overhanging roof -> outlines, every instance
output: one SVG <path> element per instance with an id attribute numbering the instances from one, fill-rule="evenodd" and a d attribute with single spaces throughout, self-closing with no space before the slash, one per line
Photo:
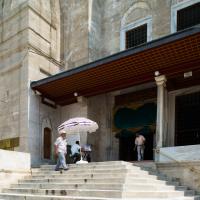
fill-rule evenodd
<path id="1" fill-rule="evenodd" d="M 81 96 L 87 97 L 132 86 L 138 84 L 140 84 L 154 80 L 154 72 L 158 71 L 162 74 L 172 77 L 180 73 L 186 72 L 190 70 L 196 70 L 200 68 L 200 27 L 196 26 L 167 36 L 147 43 L 137 47 L 126 50 L 104 58 L 67 71 L 65 71 L 47 78 L 37 81 L 33 81 L 31 84 L 31 88 L 40 92 L 44 96 L 54 101 L 59 105 L 64 105 L 75 102 L 77 102 L 73 94 L 76 92 Z"/>

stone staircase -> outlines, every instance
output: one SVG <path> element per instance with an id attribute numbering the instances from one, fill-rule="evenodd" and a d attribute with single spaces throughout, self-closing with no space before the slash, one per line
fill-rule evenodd
<path id="1" fill-rule="evenodd" d="M 165 200 L 198 200 L 200 199 L 192 190 L 188 190 L 186 186 L 180 186 L 178 181 L 175 179 L 170 179 L 165 176 L 154 171 L 145 170 L 131 163 L 120 161 L 112 161 L 108 162 L 100 162 L 78 165 L 70 165 L 70 170 L 60 172 L 54 171 L 54 165 L 42 165 L 41 168 L 36 169 L 32 169 L 32 174 L 26 177 L 22 180 L 19 180 L 17 184 L 13 184 L 8 188 L 3 188 L 0 194 L 0 199 L 19 200 L 46 200 L 44 199 L 53 200 L 112 200 L 122 199 L 143 200 L 156 200 L 160 199 Z"/>
<path id="2" fill-rule="evenodd" d="M 8 170 L 0 170 L 0 191 L 1 193 L 1 189 L 7 187 L 11 186 L 10 185 L 10 184 L 15 183 L 17 183 L 19 179 L 21 179 L 30 174 L 26 171 L 27 172 L 23 171 L 25 172 L 20 171 L 22 172 L 17 171 L 19 172 L 15 172 Z"/>

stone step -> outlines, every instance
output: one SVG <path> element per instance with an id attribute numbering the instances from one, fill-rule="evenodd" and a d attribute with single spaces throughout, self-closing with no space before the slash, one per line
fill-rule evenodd
<path id="1" fill-rule="evenodd" d="M 188 187 L 186 186 L 175 186 L 175 189 L 181 191 L 189 190 L 188 189 Z"/>
<path id="2" fill-rule="evenodd" d="M 46 174 L 41 174 L 29 176 L 24 177 L 24 180 L 28 180 L 33 179 L 33 180 L 38 179 L 50 179 L 67 178 L 65 179 L 78 178 L 86 179 L 93 178 L 106 178 L 104 179 L 111 178 L 124 178 L 128 179 L 130 177 L 135 178 L 139 178 L 154 179 L 168 181 L 173 183 L 173 181 L 172 180 L 165 177 L 158 177 L 154 175 L 143 174 L 127 173 L 115 173 L 105 174 L 101 173 L 85 174 L 74 174 L 68 173 L 64 171 L 63 174 L 58 173 L 60 172 L 54 172 L 56 173 L 52 175 Z"/>
<path id="3" fill-rule="evenodd" d="M 107 161 L 103 162 L 93 162 L 85 164 L 69 164 L 69 167 L 82 167 L 80 168 L 84 167 L 97 166 L 121 166 L 125 165 L 136 166 L 132 163 L 123 161 Z M 55 165 L 41 165 L 40 168 L 48 168 L 55 167 Z"/>
<path id="4" fill-rule="evenodd" d="M 180 197 L 184 197 L 184 192 L 182 191 L 160 191 L 162 190 L 158 191 L 147 191 L 143 190 L 145 191 L 136 191 L 138 192 L 132 191 L 127 191 L 123 192 L 123 197 L 126 198 L 150 198 L 148 197 L 155 198 L 169 198 Z"/>
<path id="5" fill-rule="evenodd" d="M 193 190 L 185 190 L 184 192 L 185 196 L 195 196 L 196 194 L 197 193 Z"/>
<path id="6" fill-rule="evenodd" d="M 129 174 L 122 173 L 124 174 L 113 173 L 107 174 L 95 173 L 93 174 L 67 174 L 59 175 L 61 174 L 47 175 L 39 175 L 27 176 L 23 178 L 26 179 L 30 179 L 30 178 L 34 179 L 51 178 L 80 178 L 84 179 L 91 178 L 123 178 L 134 177 L 141 178 L 156 179 L 161 180 L 157 176 L 151 175 L 143 175 L 137 174 L 127 173 Z M 162 180 L 166 180 L 167 179 L 162 179 Z"/>
<path id="7" fill-rule="evenodd" d="M 69 183 L 65 184 L 59 183 L 47 183 L 43 184 L 33 183 L 23 183 L 19 184 L 13 184 L 12 183 L 11 188 L 25 188 L 44 189 L 88 189 L 104 189 L 102 190 L 121 189 L 135 191 L 137 191 L 144 190 L 144 184 L 128 184 L 112 183 L 108 184 L 102 183 L 91 184 L 93 183 L 81 184 L 73 184 Z M 153 190 L 157 191 L 160 190 L 174 190 L 175 188 L 175 186 L 160 185 L 159 184 L 155 185 L 150 184 L 146 184 L 145 186 L 145 190 L 150 191 Z"/>
<path id="8" fill-rule="evenodd" d="M 140 170 L 141 169 L 136 170 L 132 168 L 128 169 L 123 169 L 117 168 L 113 170 L 113 169 L 106 170 L 102 169 L 88 169 L 84 170 L 70 169 L 67 171 L 62 171 L 62 173 L 78 174 L 91 173 L 115 173 L 119 174 L 128 173 L 139 174 L 143 175 L 144 174 L 149 174 L 149 172 L 148 171 Z M 48 173 L 47 171 L 43 171 L 40 170 L 32 172 L 33 177 L 34 176 L 40 176 L 48 174 L 52 174 L 55 175 L 60 172 L 57 172 L 48 170 Z M 173 181 L 177 181 L 177 179 L 171 178 L 168 177 L 162 174 L 150 173 L 150 175 L 158 176 L 158 179 L 163 180 Z"/>
<path id="9" fill-rule="evenodd" d="M 166 175 L 157 171 L 147 171 L 149 175 L 153 175 L 157 176 L 159 180 L 168 180 L 169 181 L 180 182 L 180 179 L 178 178 L 173 177 L 169 177 Z M 145 169 L 144 171 L 146 171 Z"/>
<path id="10" fill-rule="evenodd" d="M 127 168 L 131 167 L 135 169 L 142 169 L 138 166 L 136 166 L 129 164 L 125 165 L 68 165 L 70 169 L 81 169 L 85 168 L 90 169 L 98 168 L 96 169 L 100 168 L 104 169 L 111 168 Z M 43 170 L 51 170 L 55 169 L 55 165 L 51 165 L 49 166 L 45 166 L 44 168 L 44 166 L 40 168 L 33 168 L 32 170 L 38 169 Z M 146 171 L 148 171 L 147 169 Z"/>
<path id="11" fill-rule="evenodd" d="M 140 169 L 141 168 L 127 167 L 118 167 L 114 168 L 111 167 L 107 168 L 79 168 L 70 168 L 66 171 L 74 172 L 78 172 L 76 173 L 83 172 L 113 172 L 111 171 L 116 172 L 122 173 L 120 172 L 126 172 L 130 170 L 130 171 L 134 171 L 139 173 L 139 172 L 143 173 L 141 172 L 145 172 L 149 173 L 148 172 Z M 32 174 L 37 173 L 51 173 L 55 171 L 51 169 L 44 169 L 42 170 L 38 168 L 39 169 L 36 169 L 32 170 Z"/>
<path id="12" fill-rule="evenodd" d="M 45 174 L 41 173 L 33 174 L 31 177 L 30 175 L 25 177 L 26 178 L 31 178 L 29 177 L 38 178 L 45 178 L 47 177 L 51 178 L 64 177 L 79 177 L 84 178 L 99 177 L 101 178 L 106 177 L 104 178 L 109 177 L 123 178 L 126 177 L 157 177 L 154 175 L 150 175 L 147 173 L 137 173 L 133 172 L 113 173 L 95 173 L 72 173 L 63 171 L 63 173 L 62 174 L 58 172 L 53 173 L 49 174 Z"/>
<path id="13" fill-rule="evenodd" d="M 119 173 L 118 171 L 113 171 L 112 169 L 112 172 L 106 171 L 106 174 L 105 171 L 95 171 L 89 172 L 83 171 L 81 174 L 81 171 L 74 171 L 66 170 L 68 171 L 63 171 L 55 172 L 57 171 L 52 171 L 48 173 L 38 172 L 32 173 L 32 175 L 33 179 L 38 178 L 56 178 L 60 176 L 62 173 L 62 177 L 70 178 L 75 177 L 87 178 L 96 177 L 96 178 L 99 177 L 103 178 L 103 177 L 107 178 L 108 177 L 114 178 L 115 176 L 116 178 L 123 177 L 135 177 L 150 178 L 154 179 L 170 181 L 173 182 L 173 181 L 177 182 L 176 179 L 170 178 L 166 176 L 162 175 L 158 176 L 155 174 L 150 174 L 146 171 L 125 170 L 123 170 Z M 31 176 L 26 176 L 25 179 L 29 178 Z"/>
<path id="14" fill-rule="evenodd" d="M 66 196 L 46 195 L 40 195 L 22 194 L 15 194 L 3 193 L 5 194 L 0 193 L 0 198 L 2 198 L 5 200 L 50 200 L 48 199 L 53 200 L 123 200 L 147 200 L 147 198 L 127 198 L 129 199 L 123 198 L 108 198 L 90 197 L 82 197 L 76 196 L 78 197 Z M 200 200 L 199 197 L 174 197 L 170 198 L 163 198 L 161 199 L 164 200 Z M 161 198 L 157 198 L 153 197 L 155 198 L 148 198 L 148 200 L 160 200 Z"/>
<path id="15" fill-rule="evenodd" d="M 21 189 L 15 188 L 11 188 L 9 189 L 3 189 L 2 191 L 6 193 L 15 193 L 28 194 L 47 195 L 67 196 L 82 196 L 86 197 L 87 196 L 91 197 L 95 197 L 114 198 L 120 198 L 122 194 L 123 193 L 119 190 L 89 190 L 83 189 L 85 190 L 73 189 L 66 189 L 62 190 L 56 189 L 50 190 L 52 189 L 46 190 L 48 189 L 39 189 L 19 188 Z"/>
<path id="16" fill-rule="evenodd" d="M 169 180 L 175 181 L 179 181 L 180 183 L 180 178 L 170 177 L 168 177 L 168 176 L 164 174 L 154 170 L 155 171 L 149 171 L 147 172 L 151 175 L 156 175 L 156 176 L 165 178 Z M 146 169 L 145 171 L 147 171 Z"/>
<path id="17" fill-rule="evenodd" d="M 130 164 L 116 165 L 87 165 L 89 164 L 79 165 L 74 164 L 72 165 L 68 165 L 70 169 L 83 169 L 88 168 L 86 169 L 103 168 L 101 169 L 114 168 L 112 169 L 117 168 L 129 168 L 131 167 L 135 169 L 141 169 L 141 167 Z M 45 166 L 37 168 L 32 168 L 32 170 L 36 169 L 45 170 L 51 170 L 55 169 L 55 165 L 51 165 L 49 166 Z M 147 169 L 146 171 L 148 171 Z"/>
<path id="18" fill-rule="evenodd" d="M 28 176 L 24 179 L 19 180 L 19 182 L 23 181 L 28 182 L 32 180 L 35 182 L 36 181 L 44 180 L 44 182 L 49 181 L 49 182 L 53 181 L 57 181 L 66 182 L 64 181 L 72 182 L 81 181 L 86 182 L 90 181 L 91 182 L 100 182 L 104 181 L 105 183 L 110 181 L 113 182 L 113 181 L 118 182 L 116 181 L 125 182 L 142 182 L 143 180 L 144 184 L 146 182 L 158 183 L 167 182 L 171 182 L 169 181 L 164 180 L 160 180 L 155 176 L 134 176 L 128 177 L 130 176 L 118 177 L 113 176 L 115 177 L 110 176 L 104 177 L 105 176 L 99 177 L 94 177 L 84 178 L 81 176 L 76 177 L 72 177 L 65 175 L 54 177 L 48 176 L 40 178 Z M 172 181 L 171 183 L 173 183 Z M 175 181 L 174 183 L 176 183 Z"/>
<path id="19" fill-rule="evenodd" d="M 175 189 L 179 191 L 184 191 L 185 192 L 185 196 L 195 196 L 196 194 L 196 192 L 194 190 L 190 189 L 189 190 L 187 186 L 175 186 Z"/>
<path id="20" fill-rule="evenodd" d="M 124 174 L 122 175 L 128 174 L 144 176 L 145 175 L 155 176 L 157 175 L 149 174 L 147 173 L 149 172 L 141 171 L 132 170 L 128 170 L 124 169 L 126 170 L 119 170 L 121 171 L 115 170 L 108 171 L 104 170 L 97 170 L 89 171 L 91 170 L 85 171 L 87 170 L 83 171 L 80 170 L 78 171 L 65 170 L 59 171 L 49 171 L 48 173 L 46 172 L 34 172 L 31 174 L 29 175 L 36 176 L 40 175 L 38 176 L 57 175 L 73 175 L 80 174 L 78 175 L 91 174 L 100 174 L 102 175 L 111 174 L 115 175 L 120 174 Z"/>
<path id="21" fill-rule="evenodd" d="M 46 173 L 35 173 L 31 176 L 27 176 L 24 178 L 25 180 L 34 179 L 51 179 L 56 178 L 54 179 L 60 178 L 64 178 L 68 179 L 79 178 L 85 179 L 92 178 L 104 178 L 106 179 L 111 178 L 115 178 L 130 179 L 128 178 L 135 179 L 140 179 L 138 178 L 147 179 L 154 179 L 158 180 L 171 181 L 172 183 L 172 180 L 165 177 L 159 177 L 155 175 L 150 175 L 147 173 L 136 173 L 135 171 L 131 172 L 130 171 L 126 172 L 118 173 L 114 172 L 110 173 L 101 173 L 97 172 L 91 173 L 70 173 L 70 171 L 64 171 L 60 172 L 53 172 L 48 174 Z"/>
<path id="22" fill-rule="evenodd" d="M 155 175 L 157 176 L 157 174 L 149 174 L 149 172 L 145 171 L 130 169 L 105 169 L 107 170 L 103 169 L 91 169 L 85 170 L 87 169 L 71 170 L 72 169 L 65 170 L 61 170 L 61 169 L 58 171 L 53 170 L 47 171 L 34 171 L 31 173 L 30 174 L 32 175 L 45 174 L 43 175 L 48 174 L 60 174 L 64 173 L 77 174 L 82 174 L 87 173 L 85 174 L 92 173 L 102 173 L 106 174 L 109 173 L 113 173 L 118 174 L 116 173 L 121 173 L 125 174 L 126 173 L 139 174 L 144 175 L 142 174 Z"/>
<path id="23" fill-rule="evenodd" d="M 63 189 L 65 190 L 56 189 L 50 190 L 52 189 L 42 189 L 16 188 L 12 188 L 8 189 L 3 189 L 3 192 L 8 193 L 12 193 L 31 194 L 50 195 L 67 196 L 67 195 L 72 196 L 84 196 L 95 197 L 114 198 L 118 198 L 122 197 L 129 198 L 135 197 L 133 198 L 140 197 L 138 198 L 154 197 L 158 198 L 179 197 L 184 196 L 184 192 L 182 191 L 170 191 L 172 190 L 166 191 L 161 191 L 163 190 L 155 191 L 143 191 L 133 191 L 127 190 L 123 192 L 120 190 L 106 190 L 78 189 Z"/>
<path id="24" fill-rule="evenodd" d="M 28 176 L 23 179 L 24 181 L 35 180 L 45 180 L 54 181 L 52 180 L 59 181 L 65 181 L 65 180 L 69 182 L 71 181 L 73 182 L 77 180 L 77 181 L 81 181 L 85 182 L 89 181 L 100 182 L 103 180 L 106 182 L 109 182 L 109 180 L 125 182 L 139 182 L 144 181 L 145 183 L 145 180 L 149 182 L 150 181 L 162 181 L 174 183 L 178 183 L 175 185 L 179 185 L 179 182 L 175 182 L 171 181 L 158 179 L 158 177 L 156 176 L 133 176 L 129 177 L 125 175 L 124 177 L 120 175 L 118 176 L 111 175 L 109 176 L 104 176 L 106 175 L 100 176 L 93 176 L 92 174 L 84 177 L 84 175 L 82 176 L 73 176 L 67 175 L 59 176 L 53 175 L 55 176 L 38 176 Z"/>
<path id="25" fill-rule="evenodd" d="M 143 170 L 141 166 L 135 166 L 131 163 L 120 161 L 113 161 L 109 162 L 91 163 L 84 165 L 77 165 L 75 164 L 69 165 L 69 170 L 65 171 L 54 171 L 55 165 L 42 165 L 41 168 L 36 168 L 32 170 L 32 176 L 27 176 L 16 184 L 12 184 L 11 187 L 3 189 L 0 195 L 0 199 L 33 200 L 35 199 L 40 200 L 56 200 L 61 199 L 76 200 L 112 200 L 122 199 L 133 200 L 156 200 L 160 199 L 171 200 L 200 200 L 198 196 L 193 197 L 196 193 L 192 190 L 188 190 L 188 188 L 184 186 L 179 186 L 178 180 L 170 178 L 154 170 L 149 169 Z"/>
<path id="26" fill-rule="evenodd" d="M 17 182 L 22 183 L 59 183 L 72 183 L 76 184 L 89 183 L 94 183 L 92 184 L 99 183 L 127 183 L 127 184 L 131 183 L 135 183 L 152 184 L 169 185 L 179 185 L 179 183 L 177 182 L 173 182 L 158 180 L 154 179 L 136 178 L 130 178 L 126 180 L 124 180 L 120 178 L 106 178 L 108 179 L 102 178 L 92 178 L 86 179 L 78 178 L 68 179 L 64 178 L 50 179 L 46 178 L 48 179 L 32 179 L 20 180 Z"/>

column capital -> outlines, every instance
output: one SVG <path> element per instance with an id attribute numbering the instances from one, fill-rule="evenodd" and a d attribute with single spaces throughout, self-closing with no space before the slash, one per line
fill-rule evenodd
<path id="1" fill-rule="evenodd" d="M 166 86 L 167 79 L 165 75 L 161 75 L 156 77 L 155 78 L 155 79 L 157 86 L 162 86 L 160 85 Z"/>
<path id="2" fill-rule="evenodd" d="M 82 106 L 86 106 L 87 104 L 87 98 L 82 96 L 78 96 L 77 98 L 77 102 L 81 104 Z"/>

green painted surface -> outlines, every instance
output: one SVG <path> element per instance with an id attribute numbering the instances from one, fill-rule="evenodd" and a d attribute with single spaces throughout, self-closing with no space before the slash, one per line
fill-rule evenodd
<path id="1" fill-rule="evenodd" d="M 154 103 L 146 103 L 136 109 L 124 106 L 125 107 L 120 108 L 115 112 L 114 117 L 114 124 L 118 131 L 116 135 L 114 136 L 117 138 L 129 138 L 134 137 L 137 132 L 142 134 L 143 135 L 147 135 L 152 132 L 150 126 L 155 124 L 156 120 L 156 104 Z"/>

